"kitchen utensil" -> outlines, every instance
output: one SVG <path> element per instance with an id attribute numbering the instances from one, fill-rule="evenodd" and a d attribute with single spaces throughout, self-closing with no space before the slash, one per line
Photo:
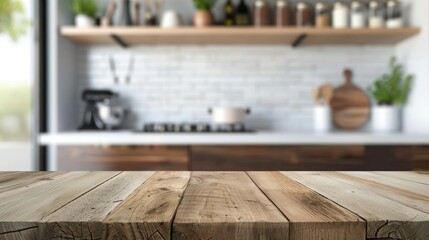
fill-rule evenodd
<path id="1" fill-rule="evenodd" d="M 348 69 L 344 71 L 345 83 L 341 86 L 335 89 L 333 97 L 331 101 L 331 106 L 333 113 L 333 121 L 336 126 L 342 129 L 351 130 L 357 129 L 367 122 L 369 117 L 370 109 L 370 101 L 366 93 L 358 87 L 352 83 L 352 71 Z"/>
<path id="2" fill-rule="evenodd" d="M 333 94 L 334 90 L 331 84 L 325 84 L 321 86 L 320 87 L 313 90 L 313 98 L 317 106 L 318 105 L 329 105 L 329 104 L 331 101 Z"/>
<path id="3" fill-rule="evenodd" d="M 313 93 L 312 91 L 314 101 L 316 105 L 321 105 L 323 104 L 321 100 L 321 91 L 320 87 L 318 88 L 313 89 Z"/>
<path id="4" fill-rule="evenodd" d="M 101 130 L 105 129 L 105 124 L 101 119 L 98 110 L 98 103 L 105 101 L 105 100 L 114 98 L 118 95 L 109 90 L 91 90 L 89 89 L 82 92 L 82 99 L 86 102 L 86 106 L 83 119 L 83 123 L 79 129 L 82 130 Z"/>
<path id="5" fill-rule="evenodd" d="M 116 9 L 116 3 L 112 1 L 112 2 L 109 3 L 106 14 L 102 19 L 101 24 L 102 27 L 109 27 L 113 25 L 113 19 L 114 13 Z"/>
<path id="6" fill-rule="evenodd" d="M 101 120 L 105 125 L 107 130 L 118 129 L 121 124 L 125 118 L 127 114 L 127 110 L 122 106 L 120 106 L 117 102 L 117 98 L 109 98 L 111 99 L 106 99 L 102 102 L 98 104 L 98 112 Z"/>
<path id="7" fill-rule="evenodd" d="M 329 105 L 331 101 L 333 96 L 334 90 L 333 86 L 330 84 L 325 84 L 321 86 L 320 91 L 322 93 L 320 93 L 325 105 Z"/>
<path id="8" fill-rule="evenodd" d="M 128 72 L 126 76 L 126 79 L 125 80 L 127 84 L 130 84 L 131 82 L 133 72 L 134 68 L 135 61 L 134 56 L 131 56 L 129 61 Z"/>
<path id="9" fill-rule="evenodd" d="M 209 108 L 208 112 L 212 117 L 212 122 L 215 124 L 219 125 L 238 124 L 244 124 L 246 116 L 251 113 L 251 111 L 248 107 L 247 109 L 241 108 L 230 108 L 220 107 L 216 107 L 214 108 Z"/>
<path id="10" fill-rule="evenodd" d="M 175 11 L 171 10 L 167 10 L 163 15 L 161 22 L 161 28 L 166 28 L 166 29 L 170 28 L 174 28 L 179 27 L 182 23 L 182 19 L 180 15 L 180 14 Z"/>
<path id="11" fill-rule="evenodd" d="M 113 57 L 111 55 L 109 58 L 109 63 L 110 69 L 113 79 L 114 83 L 117 84 L 119 83 L 119 78 L 116 72 L 116 65 Z"/>

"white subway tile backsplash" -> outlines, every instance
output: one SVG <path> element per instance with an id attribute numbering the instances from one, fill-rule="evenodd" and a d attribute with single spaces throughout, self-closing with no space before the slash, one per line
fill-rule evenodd
<path id="1" fill-rule="evenodd" d="M 127 121 L 127 126 L 135 128 L 140 127 L 143 122 L 158 121 L 180 122 L 185 121 L 211 121 L 206 111 L 209 106 L 237 106 L 250 107 L 254 110 L 249 118 L 249 125 L 254 128 L 264 130 L 309 130 L 312 126 L 312 104 L 311 89 L 326 82 L 331 82 L 337 85 L 342 83 L 342 70 L 348 67 L 354 70 L 356 84 L 365 88 L 387 69 L 388 58 L 395 52 L 392 47 L 303 47 L 296 49 L 283 46 L 154 46 L 138 47 L 125 50 L 109 46 L 80 46 L 76 59 L 78 87 L 82 90 L 88 87 L 95 88 L 109 88 L 120 93 L 124 102 L 130 106 L 133 112 Z M 115 84 L 109 65 L 109 57 L 113 57 L 120 80 L 120 84 Z M 126 85 L 125 81 L 131 56 L 136 59 L 131 83 Z M 79 103 L 78 108 L 83 109 L 83 104 Z"/>

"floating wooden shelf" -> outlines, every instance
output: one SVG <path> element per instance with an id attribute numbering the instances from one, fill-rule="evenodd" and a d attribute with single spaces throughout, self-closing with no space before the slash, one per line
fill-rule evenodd
<path id="1" fill-rule="evenodd" d="M 273 45 L 290 45 L 294 46 L 305 45 L 393 45 L 405 40 L 419 33 L 420 28 L 382 29 L 326 29 L 304 28 L 285 28 L 267 27 L 261 28 L 245 27 L 223 27 L 201 28 L 185 27 L 173 29 L 148 28 L 144 27 L 122 27 L 81 29 L 73 27 L 63 27 L 61 30 L 61 35 L 77 43 L 90 44 L 118 44 L 124 47 L 136 45 L 164 45 L 168 44 L 175 45 L 248 45 L 268 44 Z"/>

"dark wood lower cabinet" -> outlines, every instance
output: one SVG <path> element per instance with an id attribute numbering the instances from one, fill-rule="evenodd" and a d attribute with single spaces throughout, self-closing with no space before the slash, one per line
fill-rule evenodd
<path id="1" fill-rule="evenodd" d="M 340 147 L 332 146 L 327 147 L 323 146 L 232 146 L 220 146 L 216 147 L 208 146 L 193 146 L 191 152 L 191 169 L 195 171 L 199 170 L 212 171 L 283 171 L 294 171 L 305 170 L 309 171 L 318 170 L 322 171 L 326 170 L 346 170 L 363 169 L 365 166 L 365 148 L 361 146 Z"/>
<path id="2" fill-rule="evenodd" d="M 355 146 L 197 146 L 181 147 L 165 146 L 113 147 L 60 147 L 58 157 L 58 170 L 70 171 L 83 170 L 108 170 L 131 171 L 153 170 L 180 171 L 184 170 L 201 171 L 396 171 L 419 170 L 429 170 L 429 146 L 367 146 L 357 145 Z"/>
<path id="3" fill-rule="evenodd" d="M 166 171 L 185 171 L 189 169 L 189 147 L 183 147 L 157 146 L 150 147 L 146 146 L 126 147 L 82 147 L 60 147 L 58 150 L 58 170 L 67 171 L 147 171 L 151 170 Z"/>

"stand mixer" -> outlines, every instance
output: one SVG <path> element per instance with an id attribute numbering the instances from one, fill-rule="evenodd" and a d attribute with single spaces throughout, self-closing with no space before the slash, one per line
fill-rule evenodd
<path id="1" fill-rule="evenodd" d="M 88 89 L 83 91 L 82 95 L 82 99 L 86 102 L 86 106 L 83 119 L 83 122 L 79 130 L 105 130 L 107 127 L 100 117 L 99 113 L 98 104 L 99 104 L 107 100 L 111 100 L 118 97 L 117 94 L 109 90 L 92 90 Z"/>

